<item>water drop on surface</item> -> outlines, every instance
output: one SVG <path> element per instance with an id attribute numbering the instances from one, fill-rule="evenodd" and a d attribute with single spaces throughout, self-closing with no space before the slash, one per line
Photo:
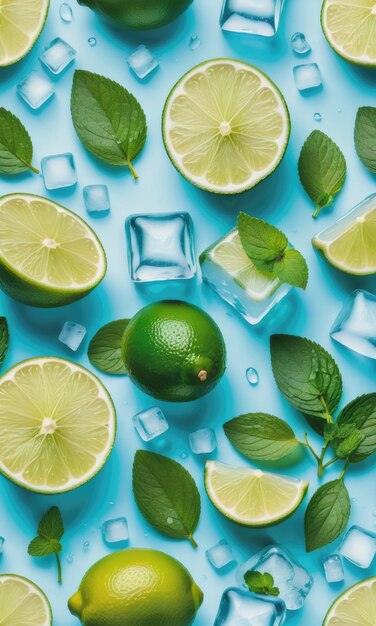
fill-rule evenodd
<path id="1" fill-rule="evenodd" d="M 259 376 L 257 371 L 254 367 L 249 367 L 246 371 L 246 376 L 247 380 L 250 384 L 254 386 L 258 384 L 259 380 Z"/>
<path id="2" fill-rule="evenodd" d="M 337 112 L 340 113 L 342 112 L 342 108 L 337 108 Z"/>
<path id="3" fill-rule="evenodd" d="M 83 544 L 83 549 L 85 552 L 89 551 L 90 545 L 89 541 L 85 541 Z"/>
<path id="4" fill-rule="evenodd" d="M 315 120 L 316 121 L 320 122 L 322 120 L 322 116 L 319 112 L 315 112 L 313 116 Z"/>
<path id="5" fill-rule="evenodd" d="M 96 38 L 94 37 L 90 37 L 88 40 L 88 42 L 89 46 L 93 47 L 96 46 L 97 42 Z"/>
<path id="6" fill-rule="evenodd" d="M 67 23 L 71 22 L 73 18 L 73 12 L 71 6 L 67 3 L 65 2 L 60 5 L 59 13 L 61 20 Z"/>
<path id="7" fill-rule="evenodd" d="M 73 563 L 74 557 L 72 553 L 70 553 L 67 558 L 66 560 L 69 564 Z"/>
<path id="8" fill-rule="evenodd" d="M 188 455 L 186 452 L 183 452 L 180 454 L 180 458 L 183 460 L 187 459 Z"/>
<path id="9" fill-rule="evenodd" d="M 171 525 L 172 523 L 173 525 L 173 521 L 174 521 L 172 517 L 167 517 L 167 524 Z"/>
<path id="10" fill-rule="evenodd" d="M 199 37 L 196 35 L 192 35 L 190 39 L 189 46 L 191 50 L 195 50 L 201 45 L 201 41 Z"/>

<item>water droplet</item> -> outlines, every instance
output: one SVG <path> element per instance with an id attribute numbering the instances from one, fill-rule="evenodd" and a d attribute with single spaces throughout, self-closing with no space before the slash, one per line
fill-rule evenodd
<path id="1" fill-rule="evenodd" d="M 66 560 L 69 564 L 73 563 L 74 557 L 75 556 L 71 553 L 70 553 L 67 558 Z"/>
<path id="2" fill-rule="evenodd" d="M 356 497 L 352 497 L 351 500 L 351 502 L 355 503 L 357 500 L 357 498 Z"/>
<path id="3" fill-rule="evenodd" d="M 73 18 L 73 12 L 71 6 L 67 3 L 65 2 L 60 5 L 59 13 L 61 20 L 67 23 L 71 22 Z"/>
<path id="4" fill-rule="evenodd" d="M 174 521 L 172 517 L 167 517 L 167 524 L 171 525 L 171 523 L 172 525 Z"/>
<path id="5" fill-rule="evenodd" d="M 96 46 L 97 42 L 96 38 L 94 37 L 90 37 L 88 40 L 88 42 L 89 46 L 93 47 Z"/>
<path id="6" fill-rule="evenodd" d="M 188 454 L 186 452 L 182 452 L 180 455 L 180 457 L 183 461 L 184 460 L 188 458 Z"/>
<path id="7" fill-rule="evenodd" d="M 258 384 L 259 380 L 259 376 L 257 371 L 254 367 L 249 367 L 246 371 L 246 377 L 249 383 L 250 384 L 254 386 Z"/>
<path id="8" fill-rule="evenodd" d="M 144 535 L 146 537 L 150 536 L 149 535 L 148 532 L 145 532 Z"/>
<path id="9" fill-rule="evenodd" d="M 193 35 L 192 35 L 190 39 L 189 46 L 191 50 L 195 50 L 201 45 L 201 41 L 199 37 L 195 34 Z"/>
<path id="10" fill-rule="evenodd" d="M 89 551 L 90 545 L 89 541 L 85 541 L 83 544 L 83 549 L 85 552 Z"/>
<path id="11" fill-rule="evenodd" d="M 315 120 L 316 121 L 320 122 L 322 120 L 322 116 L 319 112 L 315 112 L 313 116 Z"/>
<path id="12" fill-rule="evenodd" d="M 116 503 L 114 501 L 110 500 L 109 503 L 110 506 L 112 506 Z"/>
<path id="13" fill-rule="evenodd" d="M 342 112 L 342 108 L 337 108 L 337 112 L 340 113 Z"/>

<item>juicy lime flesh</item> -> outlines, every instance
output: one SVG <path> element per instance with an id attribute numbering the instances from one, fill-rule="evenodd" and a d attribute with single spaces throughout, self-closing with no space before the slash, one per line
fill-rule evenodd
<path id="1" fill-rule="evenodd" d="M 376 64 L 376 4 L 375 0 L 327 0 L 324 6 L 323 13 L 323 17 L 324 29 L 329 40 L 338 53 L 346 58 L 355 62 L 369 64 Z"/>
<path id="2" fill-rule="evenodd" d="M 115 424 L 114 409 L 106 391 L 100 382 L 86 370 L 72 363 L 59 359 L 47 358 L 25 361 L 8 372 L 0 381 L 0 468 L 9 478 L 25 487 L 35 491 L 57 493 L 79 486 L 93 476 L 104 463 L 113 445 Z"/>
<path id="3" fill-rule="evenodd" d="M 51 615 L 48 603 L 43 593 L 29 581 L 20 577 L 8 575 L 0 575 L 0 626 L 51 626 Z"/>
<path id="4" fill-rule="evenodd" d="M 166 147 L 177 168 L 193 183 L 213 191 L 234 193 L 253 186 L 274 170 L 284 153 L 289 134 L 288 112 L 282 97 L 272 82 L 255 68 L 239 62 L 227 60 L 218 60 L 205 63 L 189 72 L 172 91 L 166 106 L 164 117 Z"/>
<path id="5" fill-rule="evenodd" d="M 48 0 L 0 0 L 0 66 L 10 64 L 15 62 L 24 56 L 30 49 L 39 35 L 45 21 L 49 4 Z"/>
<path id="6" fill-rule="evenodd" d="M 351 588 L 342 594 L 329 611 L 327 616 L 324 622 L 324 626 L 374 626 L 376 623 L 376 578 L 372 578 L 361 582 Z"/>

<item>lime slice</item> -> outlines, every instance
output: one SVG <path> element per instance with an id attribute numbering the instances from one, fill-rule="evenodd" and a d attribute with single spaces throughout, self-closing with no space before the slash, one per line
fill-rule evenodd
<path id="1" fill-rule="evenodd" d="M 42 590 L 29 580 L 19 576 L 6 574 L 0 576 L 0 626 L 52 626 L 52 614 L 50 605 L 45 595 Z"/>
<path id="2" fill-rule="evenodd" d="M 47 357 L 27 360 L 10 369 L 0 380 L 0 471 L 14 482 L 32 491 L 49 494 L 65 492 L 84 484 L 100 470 L 108 458 L 114 443 L 116 424 L 115 410 L 109 394 L 98 378 L 81 366 L 59 358 Z"/>
<path id="3" fill-rule="evenodd" d="M 342 57 L 346 60 L 356 64 L 368 66 L 376 66 L 376 7 L 375 0 L 324 0 L 321 17 L 321 21 L 324 34 L 332 48 Z"/>
<path id="4" fill-rule="evenodd" d="M 356 584 L 340 595 L 330 608 L 323 622 L 323 626 L 375 626 L 376 622 L 376 577 L 373 577 Z"/>
<path id="5" fill-rule="evenodd" d="M 0 198 L 0 285 L 10 296 L 27 304 L 44 307 L 65 305 L 87 295 L 103 278 L 106 271 L 106 259 L 104 251 L 93 230 L 80 217 L 48 199 L 28 194 L 12 194 Z"/>
<path id="6" fill-rule="evenodd" d="M 373 194 L 354 208 L 332 226 L 318 234 L 312 240 L 313 245 L 322 252 L 331 265 L 347 273 L 355 275 L 368 275 L 376 272 L 376 194 Z"/>
<path id="7" fill-rule="evenodd" d="M 239 193 L 252 187 L 273 172 L 281 160 L 287 147 L 290 131 L 289 113 L 284 98 L 272 81 L 255 67 L 238 61 L 227 59 L 214 59 L 196 66 L 180 79 L 168 95 L 163 114 L 163 134 L 166 150 L 172 162 L 181 174 L 195 185 L 208 191 L 225 194 Z"/>
<path id="8" fill-rule="evenodd" d="M 266 473 L 258 469 L 254 470 L 247 467 L 236 467 L 213 461 L 207 461 L 205 472 L 205 485 L 207 493 L 213 504 L 222 514 L 236 523 L 250 527 L 263 527 L 279 523 L 295 512 L 305 496 L 308 486 L 308 482 L 284 477 L 276 474 Z"/>
<path id="9" fill-rule="evenodd" d="M 49 6 L 49 0 L 1 0 L 0 5 L 0 66 L 4 66 L 14 64 L 28 53 L 38 38 L 41 32 L 47 17 Z"/>

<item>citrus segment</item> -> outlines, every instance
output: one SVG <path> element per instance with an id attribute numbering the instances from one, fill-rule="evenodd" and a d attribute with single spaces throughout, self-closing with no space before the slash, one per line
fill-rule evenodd
<path id="1" fill-rule="evenodd" d="M 0 5 L 0 66 L 5 66 L 15 63 L 28 53 L 36 41 L 44 25 L 47 16 L 49 5 L 49 0 L 1 0 Z"/>
<path id="2" fill-rule="evenodd" d="M 334 603 L 329 610 L 324 621 L 323 626 L 374 626 L 376 622 L 376 577 L 373 577 L 356 584 L 342 594 Z"/>
<path id="3" fill-rule="evenodd" d="M 35 584 L 28 580 L 18 576 L 5 574 L 0 576 L 0 625 L 5 626 L 51 626 L 52 622 L 52 617 L 50 605 L 45 595 Z"/>

